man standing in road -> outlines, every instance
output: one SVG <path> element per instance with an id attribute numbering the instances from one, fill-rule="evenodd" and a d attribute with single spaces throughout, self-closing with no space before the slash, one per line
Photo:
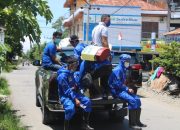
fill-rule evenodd
<path id="1" fill-rule="evenodd" d="M 99 22 L 99 25 L 98 25 L 93 29 L 92 34 L 92 41 L 94 45 L 95 43 L 95 45 L 109 48 L 108 41 L 108 28 L 106 27 L 109 27 L 111 23 L 110 19 L 110 15 L 106 14 L 103 14 L 101 17 L 101 22 Z"/>
<path id="2" fill-rule="evenodd" d="M 75 113 L 75 106 L 80 108 L 83 109 L 83 122 L 82 129 L 85 130 L 93 130 L 95 129 L 89 126 L 89 122 L 90 112 L 92 111 L 90 99 L 82 94 L 81 87 L 79 83 L 77 81 L 75 76 L 76 74 L 74 73 L 76 70 L 78 66 L 77 58 L 71 57 L 66 61 L 67 65 L 68 66 L 64 66 L 59 69 L 57 73 L 58 75 L 57 79 L 58 83 L 59 98 L 61 102 L 63 105 L 65 111 L 65 115 L 64 130 L 68 130 L 69 128 L 69 121 L 71 120 Z"/>
<path id="3" fill-rule="evenodd" d="M 61 66 L 61 64 L 59 60 L 57 59 L 56 55 L 56 51 L 58 50 L 57 46 L 58 46 L 61 39 L 62 32 L 61 34 L 61 32 L 54 32 L 53 35 L 53 40 L 47 44 L 45 48 L 44 49 L 44 50 L 42 58 L 42 66 L 46 69 L 57 71 Z"/>
<path id="4" fill-rule="evenodd" d="M 141 130 L 141 127 L 146 127 L 146 125 L 140 122 L 141 107 L 140 109 L 141 103 L 140 98 L 135 94 L 133 89 L 129 88 L 124 84 L 126 79 L 126 71 L 128 67 L 129 69 L 129 64 L 131 57 L 131 56 L 126 54 L 122 54 L 120 57 L 120 61 L 118 66 L 113 69 L 112 73 L 109 78 L 109 86 L 113 97 L 115 98 L 119 98 L 124 100 L 128 102 L 129 116 L 129 124 L 130 128 L 134 129 L 135 130 Z"/>

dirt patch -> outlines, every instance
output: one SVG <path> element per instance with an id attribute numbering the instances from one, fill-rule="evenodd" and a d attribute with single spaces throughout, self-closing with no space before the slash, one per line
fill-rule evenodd
<path id="1" fill-rule="evenodd" d="M 147 82 L 143 82 L 142 88 L 138 89 L 138 95 L 145 97 L 154 98 L 163 102 L 170 104 L 175 105 L 179 107 L 180 107 L 180 94 L 178 95 L 169 95 L 169 92 L 165 91 L 157 92 L 157 90 L 153 90 L 152 88 L 148 87 Z"/>

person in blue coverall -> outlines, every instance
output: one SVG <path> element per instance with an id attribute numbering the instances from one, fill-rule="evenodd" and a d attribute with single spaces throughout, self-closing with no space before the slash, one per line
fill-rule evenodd
<path id="1" fill-rule="evenodd" d="M 91 86 L 94 84 L 90 83 L 89 83 L 92 79 L 92 81 L 96 79 L 100 78 L 100 85 L 101 85 L 103 89 L 102 96 L 103 99 L 107 99 L 108 97 L 108 78 L 111 73 L 112 69 L 112 65 L 110 61 L 109 60 L 105 60 L 100 62 L 96 61 L 82 61 L 80 66 L 79 79 L 80 82 L 87 81 L 85 80 L 89 81 L 85 88 L 93 87 Z M 89 75 L 90 73 L 90 77 Z"/>
<path id="2" fill-rule="evenodd" d="M 124 100 L 128 102 L 129 116 L 129 126 L 134 129 L 137 130 L 141 130 L 141 127 L 146 127 L 146 125 L 141 123 L 140 121 L 141 107 L 140 109 L 141 103 L 140 98 L 136 95 L 134 94 L 134 90 L 129 88 L 124 84 L 126 79 L 126 71 L 129 67 L 131 56 L 127 54 L 123 54 L 121 55 L 120 56 L 120 61 L 118 66 L 117 66 L 113 69 L 108 81 L 111 92 L 113 97 L 115 98 L 119 98 Z"/>
<path id="3" fill-rule="evenodd" d="M 79 63 L 78 70 L 80 70 L 79 75 L 79 83 L 80 81 L 83 85 L 83 87 L 88 88 L 92 85 L 92 80 L 96 79 L 100 77 L 101 81 L 101 85 L 105 88 L 103 94 L 103 98 L 107 98 L 107 94 L 106 90 L 107 86 L 108 83 L 106 82 L 111 71 L 111 62 L 107 60 L 101 62 L 93 61 L 85 61 L 81 59 L 81 54 L 84 48 L 88 46 L 88 45 L 83 43 L 79 43 L 79 41 L 78 36 L 74 35 L 71 35 L 69 40 L 71 45 L 74 47 L 74 56 L 78 58 Z M 105 68 L 106 65 L 108 65 L 109 66 Z M 91 76 L 89 75 L 91 72 Z M 103 76 L 102 74 L 103 71 Z"/>
<path id="4" fill-rule="evenodd" d="M 57 78 L 58 84 L 59 97 L 60 101 L 63 105 L 65 111 L 65 115 L 64 130 L 68 130 L 69 126 L 69 121 L 71 120 L 75 113 L 75 106 L 83 109 L 83 123 L 82 128 L 85 130 L 94 130 L 94 128 L 90 127 L 89 124 L 89 118 L 91 110 L 91 103 L 90 99 L 82 94 L 80 90 L 82 88 L 78 82 L 77 81 L 75 76 L 75 72 L 78 66 L 78 63 L 76 58 L 72 57 L 66 61 L 67 65 L 60 68 L 57 72 L 58 76 Z"/>
<path id="5" fill-rule="evenodd" d="M 81 53 L 85 47 L 89 46 L 88 45 L 83 43 L 79 43 L 79 39 L 78 36 L 75 35 L 71 35 L 69 40 L 70 44 L 74 47 L 74 56 L 78 58 L 79 64 L 80 65 L 82 61 L 81 58 Z"/>
<path id="6" fill-rule="evenodd" d="M 61 62 L 57 59 L 56 55 L 56 51 L 57 51 L 60 49 L 57 47 L 61 39 L 61 37 L 62 33 L 60 32 L 54 32 L 53 35 L 53 40 L 50 42 L 45 46 L 42 58 L 42 64 L 43 68 L 48 69 L 46 70 L 50 70 L 57 71 L 61 66 Z"/>

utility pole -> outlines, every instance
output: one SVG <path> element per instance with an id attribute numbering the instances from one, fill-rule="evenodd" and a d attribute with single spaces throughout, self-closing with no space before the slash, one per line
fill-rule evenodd
<path id="1" fill-rule="evenodd" d="M 86 42 L 88 45 L 89 37 L 89 11 L 91 7 L 90 4 L 86 5 L 88 6 L 87 9 L 87 14 L 86 27 Z M 91 3 L 90 2 L 90 0 L 88 0 L 87 3 Z"/>
<path id="2" fill-rule="evenodd" d="M 1 27 L 0 28 L 0 44 L 4 44 L 5 35 L 4 30 L 5 32 L 5 28 Z M 2 67 L 0 63 L 0 75 L 2 72 Z"/>
<path id="3" fill-rule="evenodd" d="M 76 10 L 76 0 L 74 0 L 73 9 L 73 15 L 72 13 L 73 17 L 73 36 L 75 33 L 75 19 L 74 14 Z"/>
<path id="4" fill-rule="evenodd" d="M 170 31 L 170 27 L 171 13 L 171 4 L 172 0 L 167 0 L 168 7 L 168 11 L 167 22 L 168 22 L 167 25 L 168 33 Z"/>
<path id="5" fill-rule="evenodd" d="M 87 9 L 87 13 L 86 24 L 86 42 L 88 45 L 89 37 L 89 20 L 90 10 L 93 9 L 95 9 L 100 10 L 99 6 L 98 8 L 94 8 L 94 6 L 92 9 L 91 3 L 90 5 L 90 0 L 85 1 L 87 0 L 84 1 L 87 3 L 87 7 L 81 7 L 81 9 L 86 8 Z"/>

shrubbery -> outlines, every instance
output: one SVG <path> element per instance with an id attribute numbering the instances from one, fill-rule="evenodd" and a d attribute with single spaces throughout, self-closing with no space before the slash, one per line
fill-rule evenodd
<path id="1" fill-rule="evenodd" d="M 19 121 L 20 123 L 19 118 L 16 117 L 15 112 L 11 110 L 11 105 L 10 105 L 6 103 L 7 104 L 0 104 L 0 130 L 25 130 L 25 128 L 21 127 L 20 126 Z"/>
<path id="2" fill-rule="evenodd" d="M 174 42 L 171 43 L 167 45 L 163 46 L 163 51 L 164 52 L 160 53 L 160 56 L 155 58 L 156 59 L 152 60 L 156 66 L 160 66 L 165 68 L 165 73 L 169 75 L 171 75 L 175 77 L 180 78 L 180 43 Z"/>
<path id="3" fill-rule="evenodd" d="M 13 110 L 12 112 L 11 106 L 8 102 L 2 103 L 0 101 L 0 130 L 25 130 L 25 128 L 21 127 L 21 125 L 19 119 L 15 114 L 16 114 Z M 0 78 L 0 96 L 1 94 L 5 95 L 9 95 L 10 93 L 9 87 L 7 86 L 9 86 L 7 80 L 5 78 L 1 77 Z"/>
<path id="4" fill-rule="evenodd" d="M 6 79 L 2 77 L 0 77 L 0 94 L 7 95 L 11 94 L 10 93 L 9 89 L 8 88 L 8 83 Z"/>

